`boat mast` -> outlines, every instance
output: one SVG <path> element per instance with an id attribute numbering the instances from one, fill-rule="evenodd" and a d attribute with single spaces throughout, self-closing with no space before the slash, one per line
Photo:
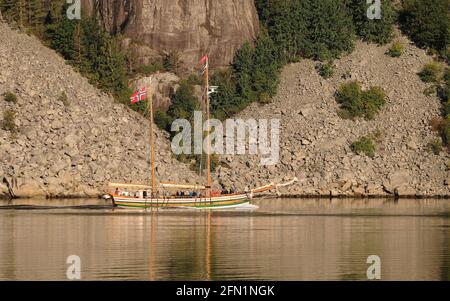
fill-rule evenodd
<path id="1" fill-rule="evenodd" d="M 153 100 L 151 86 L 150 84 L 150 89 L 148 89 L 148 106 L 149 122 L 150 134 L 149 134 L 151 149 L 151 181 L 152 193 L 152 197 L 155 197 L 156 189 L 155 167 L 155 153 L 154 136 L 154 132 L 153 128 L 154 124 L 153 118 L 154 120 L 153 111 Z"/>
<path id="2" fill-rule="evenodd" d="M 206 102 L 206 106 L 207 128 L 207 166 L 207 190 L 209 194 L 210 197 L 211 195 L 211 188 L 212 184 L 211 173 L 211 148 L 210 127 L 210 110 L 209 89 L 209 57 L 207 57 L 206 62 L 206 68 L 204 73 L 205 75 L 205 86 Z"/>

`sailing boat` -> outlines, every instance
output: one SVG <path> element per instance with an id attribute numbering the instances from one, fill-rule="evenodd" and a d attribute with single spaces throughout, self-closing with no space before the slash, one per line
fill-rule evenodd
<path id="1" fill-rule="evenodd" d="M 284 184 L 278 184 L 272 183 L 243 192 L 236 192 L 223 194 L 212 190 L 211 163 L 211 150 L 210 128 L 208 125 L 207 142 L 207 174 L 206 185 L 199 185 L 181 184 L 162 182 L 157 186 L 155 172 L 155 153 L 153 112 L 152 95 L 147 98 L 147 105 L 149 120 L 150 133 L 149 137 L 151 149 L 151 186 L 143 185 L 112 183 L 109 184 L 110 189 L 116 189 L 109 196 L 112 200 L 115 206 L 126 208 L 136 208 L 140 209 L 155 208 L 180 208 L 203 209 L 224 209 L 248 206 L 253 198 L 282 186 L 292 185 L 297 179 Z M 203 65 L 206 113 L 208 122 L 210 121 L 209 76 L 209 60 L 206 54 L 200 61 Z M 147 92 L 144 88 L 135 93 L 132 97 L 132 101 L 138 102 Z M 175 191 L 178 193 L 169 193 L 159 194 L 160 191 Z"/>

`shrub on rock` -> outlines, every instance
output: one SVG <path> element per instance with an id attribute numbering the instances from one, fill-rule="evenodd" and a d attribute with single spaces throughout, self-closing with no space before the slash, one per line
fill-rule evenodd
<path id="1" fill-rule="evenodd" d="M 9 132 L 14 133 L 17 131 L 17 127 L 15 123 L 15 112 L 12 110 L 5 110 L 3 114 L 2 129 L 6 131 L 11 131 Z"/>
<path id="2" fill-rule="evenodd" d="M 359 155 L 365 155 L 371 158 L 375 156 L 376 147 L 372 137 L 370 136 L 364 136 L 359 139 L 351 144 L 351 148 L 353 152 Z"/>
<path id="3" fill-rule="evenodd" d="M 334 64 L 330 61 L 322 65 L 321 63 L 319 66 L 318 71 L 321 76 L 326 79 L 331 78 L 334 74 L 335 68 Z"/>
<path id="4" fill-rule="evenodd" d="M 64 92 L 62 92 L 59 97 L 59 101 L 62 102 L 65 107 L 69 107 L 70 106 L 70 102 L 66 93 Z"/>
<path id="5" fill-rule="evenodd" d="M 8 92 L 10 91 L 6 92 L 3 95 L 5 101 L 13 103 L 17 103 L 17 96 L 12 92 Z"/>
<path id="6" fill-rule="evenodd" d="M 396 41 L 398 42 L 394 42 L 389 49 L 386 54 L 394 58 L 396 57 L 400 57 L 403 54 L 404 50 L 404 45 L 400 42 Z"/>
<path id="7" fill-rule="evenodd" d="M 437 83 L 439 80 L 443 69 L 441 64 L 437 62 L 433 62 L 426 64 L 422 70 L 418 75 L 422 80 L 423 81 L 427 83 Z"/>
<path id="8" fill-rule="evenodd" d="M 341 85 L 336 95 L 336 100 L 341 106 L 340 116 L 344 118 L 351 118 L 363 117 L 367 119 L 373 119 L 386 102 L 386 97 L 384 91 L 378 87 L 373 87 L 366 91 L 363 91 L 359 83 L 355 81 L 347 83 Z"/>
<path id="9" fill-rule="evenodd" d="M 443 147 L 441 139 L 435 139 L 431 141 L 430 141 L 428 145 L 429 151 L 436 155 L 439 155 L 442 151 L 442 147 Z"/>

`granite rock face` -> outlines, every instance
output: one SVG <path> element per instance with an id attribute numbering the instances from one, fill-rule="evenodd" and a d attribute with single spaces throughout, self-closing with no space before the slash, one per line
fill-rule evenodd
<path id="1" fill-rule="evenodd" d="M 411 197 L 450 196 L 449 160 L 450 154 L 444 151 L 437 155 L 430 152 L 428 144 L 439 136 L 430 125 L 430 120 L 440 117 L 441 103 L 437 96 L 425 96 L 423 92 L 427 87 L 416 74 L 433 59 L 423 50 L 417 48 L 406 38 L 396 31 L 397 39 L 405 45 L 405 54 L 398 58 L 392 58 L 386 55 L 389 45 L 381 47 L 375 45 L 358 42 L 354 52 L 335 61 L 335 74 L 327 80 L 318 75 L 316 62 L 308 60 L 286 66 L 282 73 L 278 92 L 271 103 L 264 106 L 253 104 L 236 116 L 242 120 L 280 119 L 280 160 L 276 166 L 260 166 L 260 156 L 248 155 L 234 156 L 227 161 L 228 168 L 221 168 L 218 172 L 218 178 L 227 186 L 235 184 L 239 187 L 246 185 L 252 186 L 274 180 L 298 178 L 300 182 L 282 189 L 282 193 L 290 195 L 355 196 L 390 196 Z M 342 119 L 339 115 L 339 106 L 334 96 L 341 84 L 349 81 L 358 81 L 365 89 L 374 86 L 380 86 L 386 93 L 387 103 L 373 120 L 356 119 L 352 120 Z M 375 132 L 380 133 L 380 140 L 376 144 L 375 158 L 355 154 L 351 149 L 352 141 Z"/>
<path id="2" fill-rule="evenodd" d="M 108 182 L 139 183 L 149 183 L 150 174 L 147 162 L 148 120 L 141 115 L 114 101 L 112 97 L 95 88 L 53 51 L 43 46 L 37 38 L 11 30 L 8 26 L 0 22 L 0 95 L 8 91 L 17 95 L 17 103 L 8 103 L 0 96 L 0 183 L 5 177 L 17 197 L 45 196 L 50 197 L 95 197 L 105 192 Z M 184 183 L 201 182 L 195 172 L 173 158 L 167 134 L 157 131 L 156 171 L 158 179 Z M 6 111 L 13 111 L 16 115 L 14 122 L 17 128 L 15 133 L 5 130 L 1 125 L 4 121 L 3 117 Z M 2 183 L 0 187 L 0 197 L 8 195 L 8 186 Z M 62 102 L 59 98 L 63 92 L 68 96 L 68 103 Z M 161 88 L 168 75 L 160 75 Z"/>
<path id="3" fill-rule="evenodd" d="M 186 1 L 162 0 L 109 1 L 105 0 L 83 0 L 83 6 L 85 11 L 90 14 L 97 14 L 110 32 L 123 34 L 126 47 L 135 52 L 143 64 L 150 61 L 161 52 L 178 51 L 184 64 L 188 68 L 193 67 L 204 53 L 210 53 L 212 67 L 220 67 L 228 65 L 231 61 L 235 52 L 245 41 L 252 40 L 256 35 L 259 29 L 259 21 L 253 0 L 192 0 Z"/>

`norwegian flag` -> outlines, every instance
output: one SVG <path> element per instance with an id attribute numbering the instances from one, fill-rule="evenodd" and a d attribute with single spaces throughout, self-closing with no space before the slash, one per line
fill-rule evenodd
<path id="1" fill-rule="evenodd" d="M 142 88 L 144 89 L 138 89 L 130 98 L 131 104 L 135 104 L 141 101 L 144 101 L 147 95 L 146 88 Z"/>
<path id="2" fill-rule="evenodd" d="M 206 70 L 208 67 L 209 63 L 209 59 L 207 54 L 205 55 L 200 59 L 199 64 L 202 65 L 201 74 L 203 74 Z"/>

